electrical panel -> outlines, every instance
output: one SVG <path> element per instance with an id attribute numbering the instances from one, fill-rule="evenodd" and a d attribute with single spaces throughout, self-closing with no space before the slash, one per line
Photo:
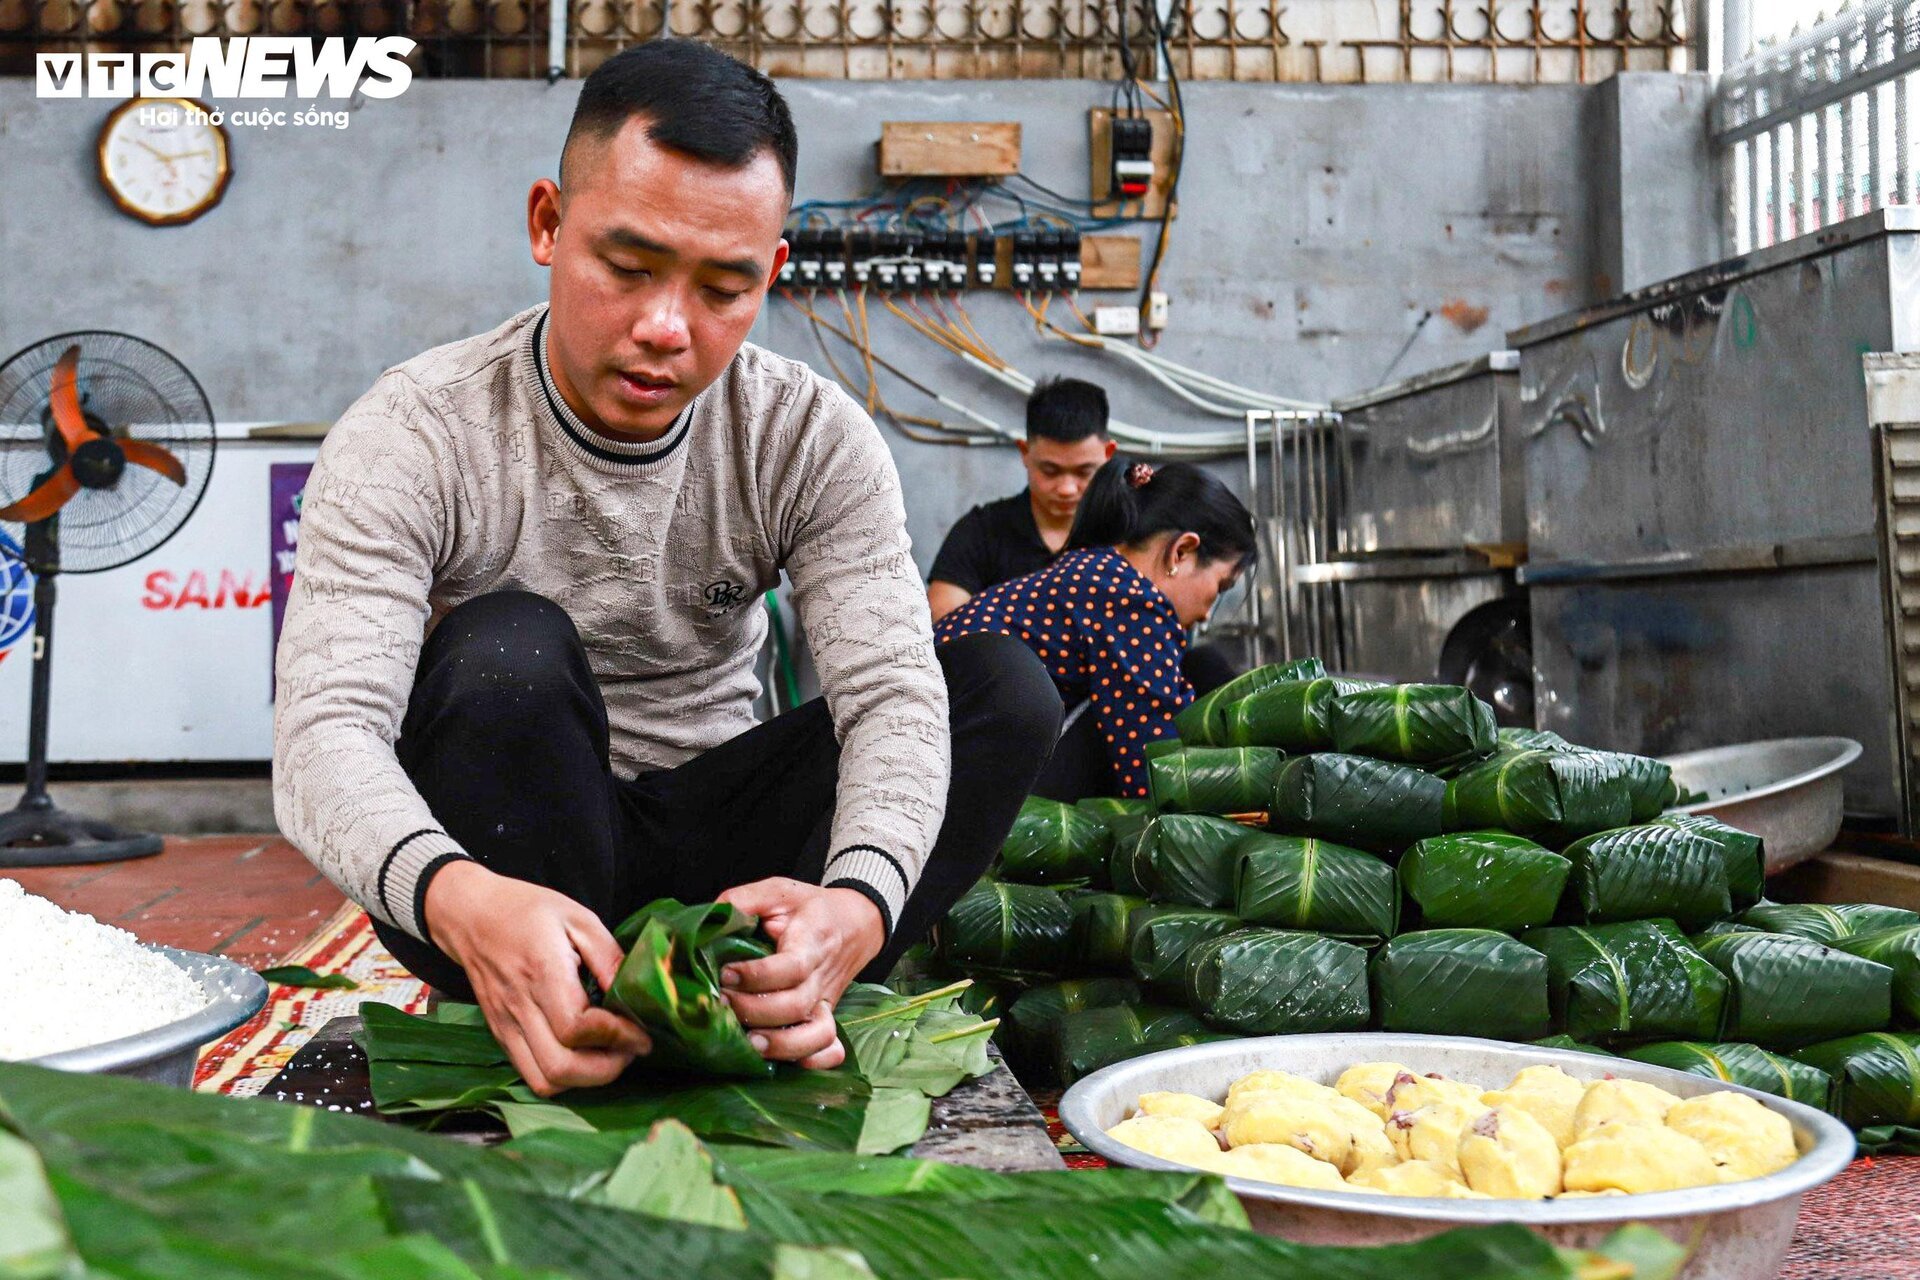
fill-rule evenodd
<path id="1" fill-rule="evenodd" d="M 1155 169 L 1153 158 L 1153 129 L 1151 118 L 1137 115 L 1114 116 L 1110 124 L 1110 139 L 1112 174 L 1111 191 L 1124 199 L 1142 199 L 1151 190 Z"/>
<path id="2" fill-rule="evenodd" d="M 790 253 L 778 279 L 782 287 L 800 289 L 868 288 L 881 293 L 951 292 L 975 288 L 1006 288 L 1020 293 L 1116 287 L 1105 276 L 1089 281 L 1083 274 L 1083 261 L 1089 252 L 1112 252 L 1094 247 L 1076 228 L 1048 226 L 1022 229 L 997 236 L 969 235 L 956 229 L 799 228 L 787 232 Z M 1137 262 L 1138 239 L 1127 238 Z"/>

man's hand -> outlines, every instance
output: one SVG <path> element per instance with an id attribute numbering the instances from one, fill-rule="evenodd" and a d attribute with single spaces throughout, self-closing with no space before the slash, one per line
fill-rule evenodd
<path id="1" fill-rule="evenodd" d="M 831 1068 L 845 1061 L 845 1050 L 838 1038 L 831 1010 L 853 979 L 884 946 L 884 922 L 879 910 L 865 895 L 850 889 L 824 888 L 778 876 L 728 890 L 719 900 L 760 917 L 762 928 L 778 944 L 774 956 L 727 965 L 722 974 L 729 999 L 757 1048 L 767 1059 L 793 1061 L 807 1068 Z"/>
<path id="2" fill-rule="evenodd" d="M 583 963 L 604 990 L 610 988 L 624 956 L 608 929 L 591 911 L 557 891 L 496 874 L 473 860 L 449 862 L 429 882 L 424 911 L 433 942 L 464 969 L 491 1030 L 534 1092 L 545 1098 L 568 1088 L 606 1084 L 652 1047 L 646 1033 L 633 1021 L 591 1004 L 577 972 Z"/>

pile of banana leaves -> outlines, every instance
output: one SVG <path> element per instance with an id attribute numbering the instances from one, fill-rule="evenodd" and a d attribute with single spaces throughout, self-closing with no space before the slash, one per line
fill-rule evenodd
<path id="1" fill-rule="evenodd" d="M 992 873 L 940 927 L 942 969 L 930 981 L 967 973 L 1019 998 L 1023 1014 L 1004 1038 L 1022 1072 L 1066 1083 L 1098 1065 L 1196 1037 L 1355 1028 L 1462 1034 L 1640 1055 L 1836 1108 L 1847 1082 L 1798 1057 L 1859 1037 L 1920 1027 L 1920 913 L 1876 905 L 1788 905 L 1766 901 L 1762 839 L 1711 817 L 1663 811 L 1683 796 L 1661 761 L 1574 744 L 1550 732 L 1493 727 L 1492 711 L 1464 688 L 1349 681 L 1306 659 L 1253 670 L 1192 704 L 1175 719 L 1179 736 L 1151 744 L 1148 795 L 1081 801 L 1071 809 L 1105 828 L 1100 836 L 1053 837 L 1077 825 L 1058 805 L 1036 806 Z M 1881 1039 L 1874 1062 L 1895 1052 Z"/>
<path id="2" fill-rule="evenodd" d="M 144 1083 L 0 1063 L 0 1274 L 14 1280 L 76 1280 L 91 1276 L 191 1277 L 202 1280 L 627 1280 L 638 1273 L 696 1280 L 992 1280 L 1019 1275 L 1061 1280 L 1166 1280 L 1177 1276 L 1254 1275 L 1290 1280 L 1396 1280 L 1414 1274 L 1461 1280 L 1672 1280 L 1687 1252 L 1644 1228 L 1631 1228 L 1589 1252 L 1559 1251 L 1517 1225 L 1456 1232 L 1414 1244 L 1361 1249 L 1302 1246 L 1252 1233 L 1236 1198 L 1213 1176 L 1117 1170 L 1004 1174 L 930 1162 L 706 1142 L 673 1121 L 610 1133 L 547 1128 L 489 1149 L 320 1108 L 201 1094 Z"/>

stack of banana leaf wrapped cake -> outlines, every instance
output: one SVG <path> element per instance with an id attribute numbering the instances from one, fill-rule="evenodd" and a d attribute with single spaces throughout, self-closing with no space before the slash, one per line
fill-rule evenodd
<path id="1" fill-rule="evenodd" d="M 1178 737 L 1149 747 L 1150 798 L 1026 802 L 991 873 L 957 903 L 938 930 L 933 972 L 978 979 L 968 998 L 984 1016 L 1001 1016 L 1000 1041 L 1025 1076 L 1065 1082 L 1139 1053 L 1229 1037 L 1371 1029 L 1472 1036 L 1591 1049 L 1694 1072 L 1827 1108 L 1861 1131 L 1868 1148 L 1920 1147 L 1920 923 L 1920 914 L 1880 905 L 1785 905 L 1765 900 L 1762 840 L 1711 818 L 1666 812 L 1680 797 L 1666 765 L 1648 758 L 1581 747 L 1548 732 L 1497 728 L 1492 709 L 1459 686 L 1383 685 L 1331 676 L 1311 659 L 1256 669 L 1196 701 L 1177 718 Z"/>

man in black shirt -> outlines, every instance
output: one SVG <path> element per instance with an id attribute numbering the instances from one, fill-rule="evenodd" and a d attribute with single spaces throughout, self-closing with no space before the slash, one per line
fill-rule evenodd
<path id="1" fill-rule="evenodd" d="M 1066 543 L 1081 496 L 1097 470 L 1115 453 L 1115 443 L 1107 434 L 1108 404 L 1103 388 L 1085 381 L 1061 377 L 1040 383 L 1027 400 L 1026 437 L 1018 446 L 1030 483 L 1023 493 L 975 507 L 959 520 L 944 541 L 929 574 L 929 602 L 935 623 L 984 589 L 1044 568 Z"/>

